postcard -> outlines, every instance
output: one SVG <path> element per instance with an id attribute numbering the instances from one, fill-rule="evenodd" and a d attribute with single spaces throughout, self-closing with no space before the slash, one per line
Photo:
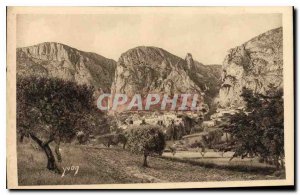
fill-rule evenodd
<path id="1" fill-rule="evenodd" d="M 294 73 L 293 50 L 293 7 L 7 7 L 7 185 L 9 189 L 179 189 L 278 186 L 294 186 Z"/>

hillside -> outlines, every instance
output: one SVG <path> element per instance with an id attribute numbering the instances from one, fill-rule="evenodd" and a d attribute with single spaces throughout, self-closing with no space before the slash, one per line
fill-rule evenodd
<path id="1" fill-rule="evenodd" d="M 277 28 L 262 34 L 235 48 L 229 50 L 228 54 L 225 58 L 223 65 L 222 80 L 222 85 L 220 91 L 218 100 L 220 105 L 223 107 L 236 106 L 243 106 L 244 104 L 240 96 L 243 86 L 258 93 L 265 94 L 271 85 L 280 89 L 283 85 L 283 45 L 282 28 Z"/>
<path id="2" fill-rule="evenodd" d="M 86 84 L 91 85 L 97 88 L 100 88 L 104 91 L 109 92 L 110 90 L 111 84 L 114 78 L 114 74 L 116 65 L 115 61 L 94 53 L 84 52 L 60 43 L 46 42 L 34 46 L 19 48 L 17 50 L 17 75 L 22 76 L 30 76 L 53 77 L 61 78 L 61 79 L 74 81 L 79 84 Z"/>
<path id="3" fill-rule="evenodd" d="M 93 147 L 81 145 L 63 145 L 61 149 L 63 160 L 60 166 L 64 168 L 71 166 L 78 166 L 79 169 L 76 175 L 74 170 L 65 172 L 65 176 L 48 171 L 45 167 L 46 158 L 43 151 L 37 151 L 29 144 L 18 145 L 18 171 L 19 185 L 59 185 L 82 184 L 106 184 L 147 183 L 170 182 L 190 182 L 213 181 L 235 181 L 259 179 L 281 179 L 278 177 L 274 177 L 272 173 L 269 175 L 262 173 L 249 172 L 219 168 L 214 168 L 211 165 L 206 167 L 201 163 L 189 163 L 182 160 L 179 161 L 161 158 L 155 158 L 151 157 L 149 160 L 149 168 L 145 168 L 141 166 L 143 156 L 135 155 L 119 148 L 105 148 Z M 264 170 L 268 173 L 268 168 Z"/>
<path id="4" fill-rule="evenodd" d="M 140 46 L 129 50 L 122 54 L 117 63 L 114 81 L 112 85 L 112 93 L 124 93 L 130 96 L 136 93 L 139 93 L 143 95 L 150 93 L 158 93 L 170 95 L 184 93 L 194 93 L 201 94 L 206 99 L 205 103 L 209 103 L 218 93 L 220 84 L 221 70 L 221 66 L 206 66 L 194 60 L 191 54 L 187 54 L 185 60 L 179 57 L 170 53 L 163 49 L 155 47 Z"/>

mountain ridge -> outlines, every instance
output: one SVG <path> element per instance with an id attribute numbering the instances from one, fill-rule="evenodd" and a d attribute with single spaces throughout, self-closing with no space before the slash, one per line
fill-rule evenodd
<path id="1" fill-rule="evenodd" d="M 193 59 L 192 54 L 188 53 L 185 58 L 179 57 L 162 48 L 153 46 L 138 46 L 130 49 L 120 55 L 118 62 L 104 57 L 95 53 L 82 51 L 64 44 L 55 42 L 46 42 L 27 47 L 17 48 L 17 74 L 20 76 L 30 76 L 53 77 L 74 81 L 80 84 L 86 84 L 94 86 L 102 92 L 123 93 L 130 95 L 137 93 L 165 93 L 170 95 L 176 93 L 197 93 L 202 95 L 206 102 L 212 102 L 212 100 L 219 90 L 221 74 L 221 66 L 216 65 L 212 66 L 207 66 Z M 125 77 L 129 82 L 125 81 Z"/>
<path id="2" fill-rule="evenodd" d="M 282 88 L 283 84 L 283 42 L 282 27 L 272 29 L 253 38 L 241 45 L 234 48 L 230 49 L 224 60 L 222 68 L 223 69 L 222 76 L 222 83 L 219 95 L 218 102 L 221 107 L 231 107 L 229 106 L 237 107 L 244 106 L 244 103 L 241 97 L 242 89 L 244 87 L 252 90 L 256 93 L 266 94 L 270 87 Z"/>
<path id="3" fill-rule="evenodd" d="M 145 96 L 150 93 L 166 94 L 171 96 L 175 94 L 184 94 L 188 93 L 193 94 L 199 94 L 203 100 L 203 103 L 210 105 L 213 101 L 214 97 L 218 94 L 221 79 L 221 66 L 213 66 L 209 67 L 193 59 L 192 55 L 189 52 L 184 59 L 173 54 L 159 47 L 147 46 L 139 46 L 130 49 L 123 53 L 121 55 L 118 61 L 114 79 L 111 91 L 112 94 L 119 93 L 124 93 L 130 96 L 132 96 L 137 93 Z"/>
<path id="4" fill-rule="evenodd" d="M 114 60 L 106 58 L 98 54 L 91 52 L 85 52 L 61 43 L 51 42 L 42 43 L 27 47 L 17 48 L 17 74 L 21 76 L 31 76 L 54 77 L 74 81 L 80 84 L 86 84 L 94 86 L 97 88 L 102 88 L 103 91 L 110 91 L 110 87 L 112 82 L 116 63 Z"/>

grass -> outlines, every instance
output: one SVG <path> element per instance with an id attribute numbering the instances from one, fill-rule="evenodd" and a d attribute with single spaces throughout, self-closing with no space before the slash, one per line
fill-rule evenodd
<path id="1" fill-rule="evenodd" d="M 133 183 L 177 182 L 217 181 L 251 180 L 278 179 L 282 177 L 275 177 L 270 173 L 245 170 L 239 168 L 235 169 L 229 169 L 196 162 L 196 160 L 179 159 L 173 159 L 169 157 L 155 158 L 157 157 L 150 157 L 148 162 L 150 167 L 146 168 L 141 166 L 143 157 L 132 154 L 120 148 L 104 148 L 81 145 L 62 145 L 62 155 L 63 161 L 58 165 L 62 168 L 74 166 L 79 166 L 78 174 L 74 175 L 75 171 L 66 171 L 64 178 L 59 174 L 54 173 L 46 169 L 46 157 L 42 150 L 34 149 L 29 143 L 18 144 L 17 155 L 18 153 L 18 177 L 19 185 L 55 185 L 78 184 L 100 184 Z"/>
<path id="2" fill-rule="evenodd" d="M 222 159 L 215 158 L 213 159 L 192 159 L 182 158 L 167 156 L 163 156 L 164 159 L 172 160 L 172 161 L 188 163 L 195 166 L 201 166 L 201 167 L 218 169 L 227 170 L 241 172 L 247 172 L 263 174 L 273 174 L 276 170 L 274 167 L 270 166 L 262 166 L 255 163 L 252 163 L 254 164 L 248 162 L 238 161 L 229 162 L 229 158 L 226 158 L 227 162 L 226 162 Z"/>
<path id="3" fill-rule="evenodd" d="M 172 160 L 176 160 L 180 162 L 185 162 L 193 164 L 210 168 L 215 168 L 233 170 L 238 171 L 255 172 L 259 172 L 267 174 L 270 174 L 276 171 L 276 167 L 274 165 L 270 165 L 265 163 L 260 163 L 257 158 L 246 158 L 242 159 L 237 157 L 229 161 L 233 154 L 229 154 L 225 153 L 223 158 L 222 156 L 221 158 L 221 154 L 217 152 L 208 152 L 206 153 L 204 159 L 200 154 L 200 152 L 186 151 L 179 151 L 173 156 L 171 152 L 164 153 L 163 157 L 166 159 Z"/>

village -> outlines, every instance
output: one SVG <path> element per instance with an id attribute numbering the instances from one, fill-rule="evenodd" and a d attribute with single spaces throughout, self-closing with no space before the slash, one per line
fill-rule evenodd
<path id="1" fill-rule="evenodd" d="M 209 117 L 210 120 L 205 120 L 205 113 L 192 111 L 171 111 L 165 112 L 159 111 L 155 112 L 135 111 L 120 113 L 118 115 L 114 115 L 115 119 L 119 119 L 116 122 L 116 126 L 110 128 L 112 133 L 124 133 L 131 126 L 136 126 L 149 124 L 150 125 L 158 125 L 162 127 L 167 144 L 164 154 L 169 156 L 171 152 L 173 157 L 183 156 L 186 154 L 196 152 L 197 156 L 203 158 L 204 156 L 208 157 L 217 156 L 224 157 L 224 151 L 217 147 L 221 144 L 228 144 L 232 141 L 230 133 L 223 131 L 223 125 L 228 123 L 228 118 L 238 112 L 243 112 L 245 107 L 238 107 L 236 108 L 226 109 L 218 108 L 214 114 Z M 105 140 L 99 138 L 99 136 L 90 135 L 91 143 L 96 144 L 105 144 Z M 234 152 L 230 151 L 225 155 L 231 158 Z M 207 139 L 211 139 L 211 143 L 207 143 Z M 118 141 L 114 144 L 119 145 Z M 97 138 L 102 141 L 96 141 Z"/>

